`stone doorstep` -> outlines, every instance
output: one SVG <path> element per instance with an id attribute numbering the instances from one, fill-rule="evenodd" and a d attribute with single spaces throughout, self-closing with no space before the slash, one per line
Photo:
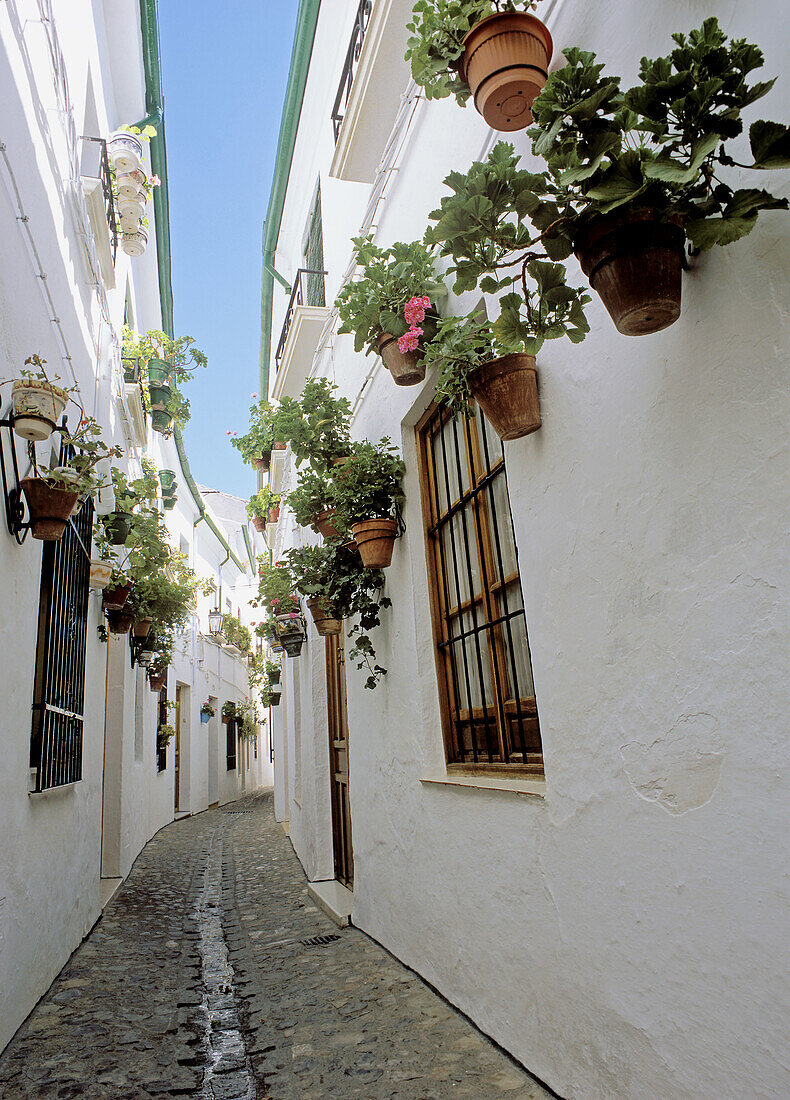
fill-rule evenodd
<path id="1" fill-rule="evenodd" d="M 306 883 L 308 894 L 332 921 L 340 927 L 350 926 L 350 917 L 353 906 L 353 893 L 336 880 L 327 880 Z"/>

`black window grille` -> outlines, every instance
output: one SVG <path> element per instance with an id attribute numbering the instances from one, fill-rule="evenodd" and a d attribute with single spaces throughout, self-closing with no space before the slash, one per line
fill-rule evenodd
<path id="1" fill-rule="evenodd" d="M 168 724 L 167 687 L 165 686 L 159 691 L 157 715 L 156 758 L 158 772 L 165 771 L 167 764 L 167 744 L 159 735 L 158 731 L 160 727 Z"/>
<path id="2" fill-rule="evenodd" d="M 453 420 L 445 410 L 435 409 L 420 428 L 423 486 L 439 682 L 448 766 L 542 771 L 542 751 L 521 585 L 501 441 L 478 409 L 475 417 Z"/>
<path id="3" fill-rule="evenodd" d="M 331 118 L 335 143 L 337 143 L 346 107 L 353 83 L 357 63 L 359 59 L 373 4 L 373 0 L 360 0 L 357 10 L 336 96 L 333 106 Z"/>
<path id="4" fill-rule="evenodd" d="M 237 765 L 237 721 L 231 717 L 227 722 L 226 733 L 226 765 L 227 771 L 235 770 Z"/>
<path id="5" fill-rule="evenodd" d="M 36 771 L 35 791 L 41 791 L 81 780 L 84 713 L 84 698 L 90 563 L 93 514 L 92 501 L 88 498 L 69 523 L 61 540 L 56 542 L 46 541 L 43 546 L 30 756 L 30 767 Z M 61 463 L 68 457 L 61 451 Z"/>

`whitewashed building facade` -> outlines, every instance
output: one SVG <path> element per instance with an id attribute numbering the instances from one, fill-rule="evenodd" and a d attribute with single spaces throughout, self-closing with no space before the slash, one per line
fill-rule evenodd
<path id="1" fill-rule="evenodd" d="M 433 586 L 421 465 L 438 438 L 429 425 L 434 382 L 398 389 L 377 357 L 354 354 L 352 336 L 340 336 L 332 302 L 351 269 L 351 237 L 370 230 L 379 244 L 419 239 L 444 193 L 443 177 L 486 157 L 499 137 L 471 107 L 424 99 L 402 59 L 412 0 L 302 0 L 264 243 L 262 373 L 271 397 L 297 396 L 309 377 L 329 377 L 352 404 L 354 438 L 392 437 L 406 461 L 405 529 L 385 578 L 393 606 L 373 638 L 387 677 L 371 692 L 353 668 L 345 668 L 346 713 L 328 690 L 326 644 L 311 627 L 301 658 L 285 660 L 282 704 L 274 719 L 276 808 L 310 879 L 363 929 L 425 978 L 544 1082 L 566 1098 L 776 1096 L 787 1092 L 790 992 L 782 974 L 790 910 L 787 873 L 789 617 L 790 219 L 783 212 L 766 216 L 748 238 L 700 257 L 684 277 L 682 317 L 664 332 L 635 340 L 617 334 L 597 297 L 588 309 L 592 332 L 581 346 L 555 340 L 538 355 L 542 429 L 505 446 L 497 505 L 500 529 L 519 575 L 530 651 L 520 650 L 521 672 L 534 680 L 543 776 L 525 776 L 450 758 L 445 748 Z M 550 0 L 539 12 L 555 39 L 555 67 L 564 44 L 593 50 L 631 81 L 642 57 L 668 52 L 671 31 L 687 31 L 715 13 L 728 34 L 760 43 L 769 73 L 782 73 L 760 117 L 786 117 L 790 29 L 777 0 L 693 2 L 677 7 Z M 323 300 L 294 301 L 283 343 L 290 285 L 318 263 L 326 272 Z M 283 508 L 274 552 L 315 539 Z M 524 132 L 510 135 L 528 168 L 535 162 Z M 295 481 L 290 452 L 274 483 L 287 489 Z M 441 309 L 466 313 L 480 296 L 470 294 Z M 488 473 L 499 463 L 498 441 L 488 438 Z M 770 181 L 787 196 L 787 172 Z M 582 280 L 571 258 L 570 282 Z"/>
<path id="2" fill-rule="evenodd" d="M 124 381 L 120 335 L 125 318 L 141 331 L 172 326 L 165 157 L 154 4 L 148 0 L 8 0 L 0 8 L 0 382 L 14 378 L 28 356 L 39 353 L 66 385 L 78 385 L 82 407 L 102 424 L 106 441 L 124 448 L 119 464 L 137 478 L 144 454 L 178 476 L 178 503 L 167 519 L 171 534 L 198 574 L 216 582 L 214 596 L 202 598 L 176 648 L 168 679 L 168 696 L 177 706 L 177 736 L 164 754 L 156 753 L 161 700 L 148 687 L 144 668 L 133 664 L 127 636 L 100 641 L 101 594 L 87 592 L 87 572 L 76 605 L 84 610 L 66 621 L 60 637 L 45 639 L 38 628 L 46 544 L 27 537 L 21 545 L 10 532 L 3 502 L 0 558 L 5 610 L 0 630 L 3 765 L 0 776 L 0 1044 L 1 1050 L 101 913 L 101 907 L 151 836 L 180 813 L 193 813 L 272 782 L 267 730 L 250 746 L 232 743 L 219 711 L 224 701 L 242 702 L 249 694 L 247 658 L 209 636 L 207 612 L 222 597 L 245 622 L 257 548 L 244 524 L 217 515 L 196 486 L 179 436 L 168 439 L 153 433 L 143 411 L 139 384 Z M 132 260 L 119 247 L 113 259 L 111 231 L 101 193 L 96 140 L 146 117 L 156 121 L 159 133 L 151 152 L 163 182 L 150 215 L 149 249 Z M 42 693 L 39 669 L 43 644 L 53 659 L 85 664 L 77 679 L 85 691 L 68 745 L 31 746 L 31 707 L 53 705 Z M 7 489 L 14 489 L 13 446 L 23 477 L 28 465 L 23 442 L 14 439 L 6 421 L 0 429 Z M 42 771 L 59 750 L 69 753 L 68 782 Z M 202 724 L 199 710 L 205 701 L 215 702 L 216 717 Z M 0 389 L 0 417 L 8 418 L 10 384 Z"/>

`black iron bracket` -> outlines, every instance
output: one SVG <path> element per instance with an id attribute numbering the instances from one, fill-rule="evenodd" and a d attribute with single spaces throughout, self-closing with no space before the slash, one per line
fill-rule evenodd
<path id="1" fill-rule="evenodd" d="M 133 628 L 129 631 L 130 663 L 133 669 L 138 662 L 140 653 L 147 648 L 146 644 L 147 638 L 143 636 L 139 638 L 135 637 Z"/>

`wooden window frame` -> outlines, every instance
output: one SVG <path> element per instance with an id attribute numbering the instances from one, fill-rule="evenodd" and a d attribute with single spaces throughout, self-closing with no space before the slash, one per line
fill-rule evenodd
<path id="1" fill-rule="evenodd" d="M 446 461 L 448 454 L 434 455 L 434 445 L 452 418 L 447 410 L 433 402 L 416 426 L 432 631 L 446 764 L 449 774 L 488 774 L 543 775 L 542 748 L 536 752 L 533 741 L 541 742 L 535 694 L 523 697 L 518 690 L 512 699 L 503 697 L 502 685 L 518 681 L 514 642 L 523 624 L 526 659 L 531 669 L 523 594 L 520 607 L 510 613 L 505 592 L 520 580 L 520 572 L 504 574 L 500 532 L 505 521 L 512 526 L 503 452 L 498 459 L 492 456 L 487 439 L 498 439 L 490 425 L 485 432 L 485 454 L 474 422 L 459 416 L 453 431 L 457 462 L 465 455 L 469 485 L 464 491 L 458 466 L 458 498 L 450 502 L 448 472 L 444 470 L 448 507 L 441 513 L 436 484 L 436 460 Z M 461 516 L 465 539 L 473 540 L 481 573 L 479 595 L 474 595 L 471 572 L 469 578 L 470 599 L 448 608 L 449 586 L 441 532 L 455 516 Z M 473 644 L 483 706 L 463 709 L 455 707 L 458 695 L 472 695 L 468 670 L 457 669 L 453 641 L 461 640 L 464 665 L 472 663 L 466 652 L 466 638 Z M 496 506 L 494 483 L 499 476 L 505 477 L 506 518 Z M 474 627 L 450 634 L 450 622 L 461 619 L 464 612 L 471 612 Z M 461 728 L 468 725 L 470 748 L 464 750 Z M 493 693 L 490 703 L 484 673 L 487 668 Z M 496 604 L 501 592 L 505 603 L 503 615 Z M 489 634 L 492 644 L 479 645 Z M 455 551 L 455 538 L 451 531 L 450 542 Z M 477 731 L 481 722 L 484 730 L 481 738 Z"/>

